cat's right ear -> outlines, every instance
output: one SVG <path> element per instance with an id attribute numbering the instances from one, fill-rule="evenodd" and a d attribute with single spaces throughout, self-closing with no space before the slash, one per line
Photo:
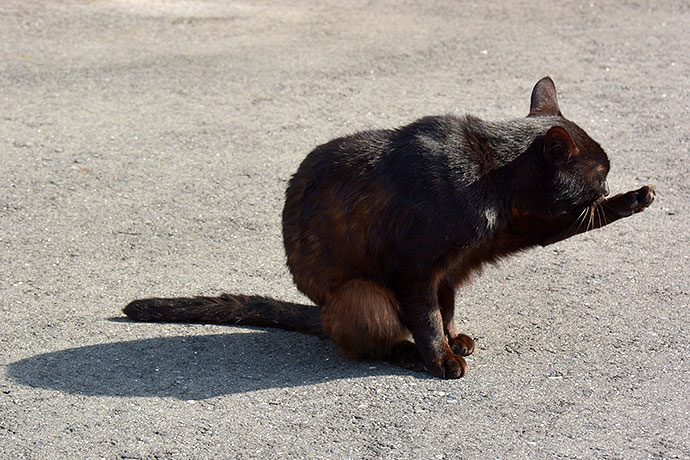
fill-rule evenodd
<path id="1" fill-rule="evenodd" d="M 531 103 L 529 116 L 549 115 L 558 116 L 562 116 L 558 104 L 555 85 L 552 79 L 548 76 L 543 78 L 537 83 L 533 89 L 531 97 Z"/>
<path id="2" fill-rule="evenodd" d="M 557 167 L 560 167 L 568 161 L 572 157 L 578 154 L 579 150 L 569 133 L 562 126 L 552 126 L 545 135 L 544 140 L 544 155 L 547 160 Z"/>

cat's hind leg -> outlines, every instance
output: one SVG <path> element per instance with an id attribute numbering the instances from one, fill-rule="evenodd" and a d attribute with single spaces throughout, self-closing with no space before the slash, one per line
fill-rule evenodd
<path id="1" fill-rule="evenodd" d="M 418 372 L 425 371 L 426 368 L 420 355 L 414 343 L 408 340 L 403 340 L 393 346 L 389 354 L 386 358 L 386 360 L 398 366 Z"/>
<path id="2" fill-rule="evenodd" d="M 354 279 L 345 283 L 333 292 L 322 309 L 321 316 L 324 330 L 344 355 L 351 358 L 382 359 L 388 358 L 394 346 L 410 337 L 410 333 L 400 320 L 399 307 L 392 292 L 373 282 L 361 279 Z"/>

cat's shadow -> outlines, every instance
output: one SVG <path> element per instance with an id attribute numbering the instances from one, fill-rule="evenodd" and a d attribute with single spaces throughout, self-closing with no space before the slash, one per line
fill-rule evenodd
<path id="1" fill-rule="evenodd" d="M 329 341 L 297 333 L 269 329 L 243 332 L 228 327 L 228 332 L 221 334 L 164 337 L 100 344 L 67 349 L 38 355 L 12 363 L 8 367 L 8 377 L 18 383 L 30 386 L 92 396 L 143 396 L 172 397 L 184 400 L 196 400 L 265 389 L 291 387 L 321 383 L 333 380 L 380 375 L 403 374 L 408 372 L 383 362 L 347 360 L 339 355 Z"/>

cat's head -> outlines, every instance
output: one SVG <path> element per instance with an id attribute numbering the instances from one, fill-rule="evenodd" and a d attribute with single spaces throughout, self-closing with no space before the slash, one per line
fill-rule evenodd
<path id="1" fill-rule="evenodd" d="M 578 206 L 589 205 L 609 194 L 606 179 L 610 166 L 608 158 L 604 150 L 577 125 L 563 117 L 558 104 L 555 86 L 550 77 L 545 77 L 536 84 L 532 93 L 529 117 L 548 117 L 548 128 L 536 148 L 546 164 L 543 188 L 548 205 L 549 214 L 569 211 Z"/>

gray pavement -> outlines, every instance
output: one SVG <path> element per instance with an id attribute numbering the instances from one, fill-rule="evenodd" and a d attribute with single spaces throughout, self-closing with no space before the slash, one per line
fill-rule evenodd
<path id="1" fill-rule="evenodd" d="M 11 459 L 266 459 L 690 459 L 689 271 L 690 11 L 687 1 L 481 2 L 257 2 L 157 0 L 2 0 L 0 10 L 0 457 Z M 601 230 L 519 256 L 488 269 L 458 297 L 457 323 L 478 342 L 465 379 L 447 382 L 380 363 L 345 360 L 325 341 L 291 332 L 206 325 L 139 324 L 122 319 L 120 308 L 136 297 L 238 292 L 303 302 L 286 269 L 279 227 L 285 183 L 311 148 L 334 137 L 365 128 L 398 126 L 423 115 L 470 112 L 489 120 L 525 116 L 533 84 L 547 74 L 555 80 L 564 114 L 584 127 L 610 153 L 612 192 L 624 191 L 650 183 L 658 185 L 657 202 L 645 212 Z"/>

